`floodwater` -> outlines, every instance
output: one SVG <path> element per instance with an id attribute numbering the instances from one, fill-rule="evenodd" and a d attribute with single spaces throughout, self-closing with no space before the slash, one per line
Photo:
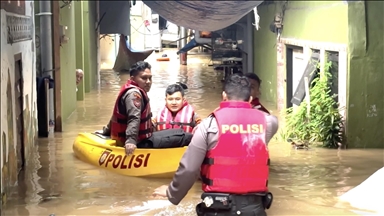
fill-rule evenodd
<path id="1" fill-rule="evenodd" d="M 171 179 L 155 179 L 135 178 L 119 175 L 87 164 L 74 157 L 72 150 L 72 144 L 78 132 L 90 132 L 101 129 L 103 125 L 108 122 L 115 99 L 120 87 L 129 78 L 127 74 L 118 74 L 110 70 L 102 70 L 101 75 L 101 83 L 98 89 L 86 94 L 85 100 L 78 103 L 78 108 L 65 123 L 63 133 L 57 133 L 53 139 L 40 139 L 34 149 L 34 153 L 28 162 L 26 171 L 21 172 L 18 189 L 11 195 L 3 214 L 7 215 L 165 215 L 195 215 L 194 210 L 200 198 L 200 182 L 196 183 L 187 196 L 178 206 L 174 206 L 166 200 L 157 200 L 151 197 L 153 190 L 160 185 L 169 183 Z M 270 143 L 271 164 L 270 189 L 274 196 L 274 200 L 271 209 L 267 211 L 269 215 L 355 215 L 347 205 L 340 205 L 335 198 L 363 181 L 377 170 L 383 166 L 383 150 L 354 150 L 340 151 L 323 149 L 297 150 L 292 149 L 289 144 L 279 142 L 275 140 Z M 188 66 L 179 66 L 179 60 L 168 53 L 172 60 L 168 62 L 155 62 L 155 55 L 150 56 L 148 60 L 153 65 L 153 86 L 149 94 L 154 112 L 164 105 L 164 92 L 167 85 L 180 81 L 188 85 L 187 99 L 194 105 L 201 116 L 207 116 L 220 102 L 222 89 L 221 76 L 214 71 L 212 67 L 208 67 L 209 59 L 192 55 L 188 55 Z"/>

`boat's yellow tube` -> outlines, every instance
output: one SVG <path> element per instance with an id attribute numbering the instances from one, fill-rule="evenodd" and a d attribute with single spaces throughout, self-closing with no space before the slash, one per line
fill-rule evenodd
<path id="1" fill-rule="evenodd" d="M 73 144 L 73 150 L 76 157 L 83 161 L 94 165 L 123 175 L 141 177 L 172 177 L 178 167 L 180 160 L 187 147 L 160 149 L 136 149 L 133 155 L 126 156 L 125 149 L 121 147 L 117 147 L 115 141 L 101 135 L 97 135 L 92 133 L 79 133 Z"/>

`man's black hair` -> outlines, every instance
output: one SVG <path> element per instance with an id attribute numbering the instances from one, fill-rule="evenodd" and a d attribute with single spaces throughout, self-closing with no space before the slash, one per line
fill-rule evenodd
<path id="1" fill-rule="evenodd" d="M 132 76 L 137 76 L 138 74 L 146 69 L 147 69 L 151 70 L 151 66 L 148 62 L 142 61 L 140 61 L 132 65 L 129 71 L 131 77 Z"/>
<path id="2" fill-rule="evenodd" d="M 228 77 L 226 82 L 224 86 L 224 91 L 227 95 L 228 100 L 234 100 L 249 101 L 251 94 L 250 82 L 249 82 L 248 78 L 242 75 L 236 74 L 234 74 L 229 77 Z"/>
<path id="3" fill-rule="evenodd" d="M 258 82 L 260 86 L 261 82 L 261 79 L 254 73 L 250 72 L 245 74 L 244 75 L 244 76 L 250 79 L 252 79 Z"/>
<path id="4" fill-rule="evenodd" d="M 181 92 L 181 94 L 184 98 L 184 89 L 181 85 L 177 84 L 173 84 L 169 85 L 166 89 L 166 93 L 165 96 L 170 95 L 171 95 L 177 92 Z"/>

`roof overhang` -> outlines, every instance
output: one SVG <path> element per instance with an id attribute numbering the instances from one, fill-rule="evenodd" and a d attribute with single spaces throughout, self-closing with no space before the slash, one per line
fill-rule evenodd
<path id="1" fill-rule="evenodd" d="M 214 31 L 222 29 L 235 23 L 248 13 L 253 10 L 253 8 L 261 4 L 264 1 L 246 1 L 242 0 L 234 1 L 182 1 L 178 0 L 155 1 L 143 0 L 144 3 L 154 11 L 167 20 L 180 26 L 190 29 L 202 31 Z"/>

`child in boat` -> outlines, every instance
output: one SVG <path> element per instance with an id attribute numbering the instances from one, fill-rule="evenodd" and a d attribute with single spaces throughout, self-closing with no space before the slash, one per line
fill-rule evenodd
<path id="1" fill-rule="evenodd" d="M 260 103 L 259 98 L 261 94 L 260 89 L 261 80 L 260 79 L 255 73 L 247 73 L 243 75 L 246 77 L 247 77 L 251 85 L 251 96 L 253 97 L 253 101 L 252 99 L 251 103 L 253 107 L 269 114 L 270 114 L 268 110 Z"/>
<path id="2" fill-rule="evenodd" d="M 167 87 L 166 91 L 165 106 L 158 112 L 156 117 L 152 119 L 153 124 L 157 131 L 173 128 L 182 128 L 186 132 L 192 133 L 193 129 L 200 123 L 201 119 L 197 115 L 194 109 L 186 100 L 184 96 L 184 88 L 179 84 L 172 84 Z"/>

